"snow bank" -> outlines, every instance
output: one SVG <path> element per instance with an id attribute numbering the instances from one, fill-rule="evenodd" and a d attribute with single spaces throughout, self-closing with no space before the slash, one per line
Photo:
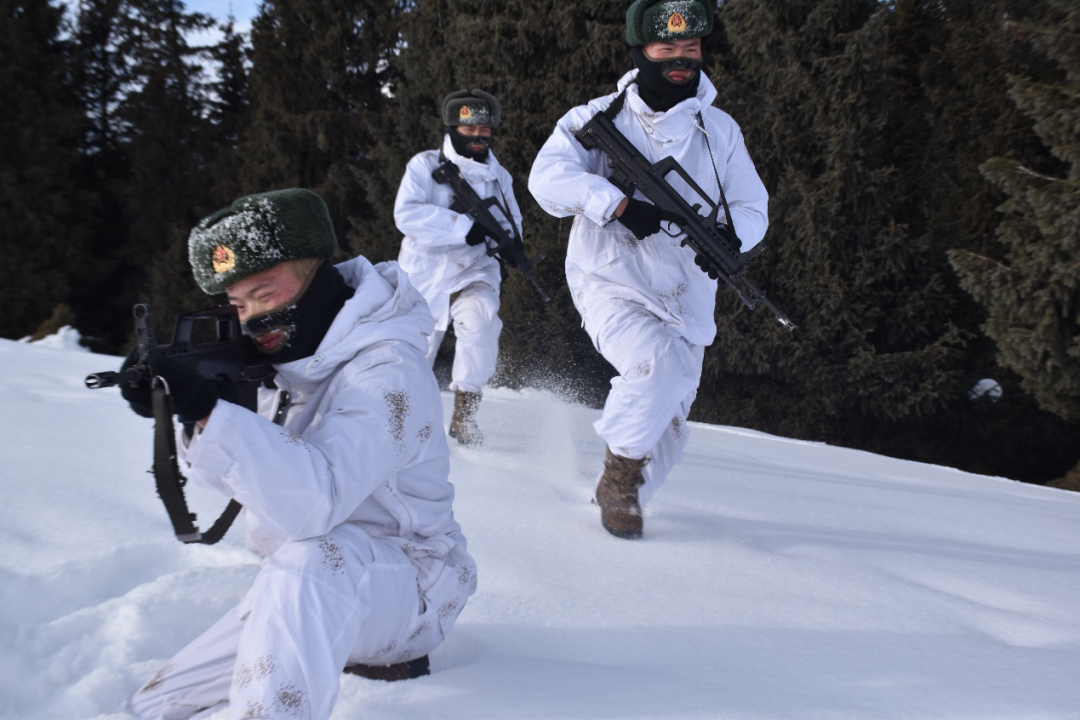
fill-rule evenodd
<path id="1" fill-rule="evenodd" d="M 646 509 L 646 537 L 637 543 L 614 539 L 600 528 L 597 509 L 588 503 L 604 449 L 590 427 L 599 413 L 539 391 L 488 390 L 479 417 L 487 442 L 481 449 L 453 449 L 452 478 L 458 492 L 456 511 L 479 565 L 480 585 L 448 640 L 431 656 L 432 676 L 402 684 L 344 677 L 335 718 L 1072 718 L 1080 707 L 1080 495 L 735 428 L 695 424 L 685 461 Z M 78 352 L 58 338 L 55 344 L 0 341 L 0 464 L 6 476 L 0 487 L 0 716 L 16 718 L 126 718 L 125 701 L 170 656 L 242 597 L 258 570 L 235 528 L 218 547 L 187 547 L 174 540 L 149 476 L 151 423 L 129 412 L 116 390 L 86 390 L 85 374 L 119 367 L 120 359 Z M 189 499 L 205 524 L 221 510 L 225 500 L 193 490 Z"/>

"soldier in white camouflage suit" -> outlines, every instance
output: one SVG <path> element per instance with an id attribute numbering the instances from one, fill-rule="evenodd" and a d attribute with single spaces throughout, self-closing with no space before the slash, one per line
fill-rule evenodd
<path id="1" fill-rule="evenodd" d="M 435 182 L 431 173 L 444 162 L 453 162 L 481 199 L 496 198 L 513 216 L 497 220 L 512 220 L 520 232 L 523 220 L 513 191 L 511 176 L 501 165 L 490 148 L 493 132 L 500 122 L 501 107 L 497 99 L 485 91 L 475 89 L 452 92 L 443 101 L 442 118 L 447 130 L 440 150 L 428 150 L 415 155 L 407 165 L 395 200 L 394 215 L 397 227 L 404 236 L 398 260 L 428 302 L 435 320 L 435 333 L 429 336 L 428 359 L 433 364 L 445 332 L 453 321 L 456 342 L 450 387 L 456 394 L 449 434 L 464 445 L 481 445 L 483 437 L 475 418 L 484 387 L 495 371 L 502 323 L 499 317 L 501 276 L 497 259 L 488 255 L 484 229 L 456 204 L 448 186 Z"/>
<path id="2" fill-rule="evenodd" d="M 261 388 L 257 414 L 223 399 L 228 393 L 172 359 L 161 358 L 151 368 L 170 385 L 176 414 L 185 425 L 178 438 L 181 467 L 191 482 L 214 488 L 245 506 L 249 548 L 265 559 L 253 586 L 239 605 L 170 660 L 132 699 L 131 711 L 139 718 L 185 718 L 227 700 L 235 718 L 328 718 L 336 701 L 343 668 L 384 679 L 412 677 L 427 673 L 427 656 L 444 638 L 476 586 L 475 566 L 452 511 L 453 496 L 439 389 L 425 356 L 433 323 L 427 305 L 395 262 L 373 265 L 361 256 L 336 266 L 328 262 L 337 245 L 324 202 L 311 191 L 294 189 L 244 197 L 200 222 L 189 236 L 190 259 L 197 282 L 209 294 L 227 293 L 251 339 L 277 370 L 273 388 Z M 146 387 L 123 390 L 135 410 L 145 414 L 150 403 Z"/>
<path id="3" fill-rule="evenodd" d="M 604 528 L 620 538 L 639 538 L 643 531 L 642 508 L 681 458 L 689 434 L 686 421 L 699 384 L 704 350 L 715 339 L 714 305 L 718 282 L 697 268 L 694 252 L 660 230 L 666 215 L 635 190 L 629 198 L 607 179 L 612 175 L 601 149 L 585 150 L 574 134 L 598 113 L 622 103 L 613 123 L 651 164 L 672 156 L 713 200 L 719 199 L 721 182 L 732 214 L 725 222 L 734 228 L 745 252 L 761 241 L 766 231 L 768 195 L 747 152 L 740 129 L 728 114 L 712 106 L 718 92 L 701 70 L 701 37 L 711 32 L 715 4 L 701 0 L 637 0 L 627 10 L 627 37 L 636 69 L 622 77 L 615 92 L 573 109 L 563 116 L 534 161 L 528 189 L 547 212 L 560 217 L 574 216 L 566 262 L 567 281 L 574 301 L 595 347 L 618 371 L 596 430 L 609 446 L 595 495 Z M 699 202 L 679 177 L 667 177 L 691 204 Z"/>

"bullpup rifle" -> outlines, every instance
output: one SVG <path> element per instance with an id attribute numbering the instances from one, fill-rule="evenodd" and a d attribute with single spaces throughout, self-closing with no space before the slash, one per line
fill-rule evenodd
<path id="1" fill-rule="evenodd" d="M 88 388 L 97 389 L 127 384 L 133 386 L 145 385 L 151 388 L 155 424 L 153 473 L 158 493 L 164 504 L 177 538 L 184 543 L 213 544 L 222 538 L 242 507 L 233 499 L 209 530 L 201 532 L 195 523 L 196 515 L 189 510 L 183 490 L 187 479 L 179 472 L 172 416 L 172 402 L 166 383 L 152 374 L 151 363 L 156 356 L 167 356 L 195 370 L 200 376 L 217 383 L 232 383 L 236 391 L 238 404 L 250 410 L 256 410 L 258 386 L 274 375 L 273 367 L 260 358 L 252 342 L 241 335 L 239 319 L 235 308 L 225 306 L 184 313 L 177 317 L 172 343 L 158 345 L 153 325 L 150 304 L 136 304 L 133 309 L 137 341 L 133 365 L 119 372 L 102 372 L 89 375 L 84 379 Z M 213 324 L 213 339 L 199 342 L 195 337 L 197 328 L 201 329 L 207 325 L 207 321 Z"/>
<path id="2" fill-rule="evenodd" d="M 617 99 L 606 111 L 597 113 L 574 136 L 587 149 L 599 148 L 607 157 L 612 174 L 609 179 L 630 198 L 634 187 L 662 211 L 682 217 L 682 221 L 672 221 L 684 234 L 681 245 L 690 247 L 696 254 L 696 263 L 713 278 L 719 278 L 752 311 L 759 303 L 764 304 L 784 327 L 792 332 L 796 327 L 787 317 L 745 273 L 750 261 L 764 252 L 765 248 L 760 245 L 747 252 L 741 253 L 731 247 L 722 232 L 718 219 L 719 206 L 709 197 L 674 158 L 668 156 L 652 165 L 614 124 L 613 119 L 623 104 Z M 665 178 L 674 172 L 702 201 L 692 205 L 679 194 Z M 710 209 L 705 217 L 698 213 L 704 204 Z M 678 237 L 679 233 L 663 231 L 670 236 Z M 734 227 L 726 229 L 734 234 Z"/>
<path id="3" fill-rule="evenodd" d="M 545 258 L 541 255 L 535 259 L 528 258 L 525 254 L 521 235 L 508 208 L 496 198 L 481 199 L 453 162 L 445 161 L 431 173 L 437 183 L 448 185 L 455 199 L 472 219 L 483 228 L 487 236 L 485 242 L 487 254 L 513 267 L 531 282 L 546 303 L 551 299 L 538 283 L 532 273 L 532 268 Z M 492 212 L 494 208 L 513 231 L 509 233 Z"/>

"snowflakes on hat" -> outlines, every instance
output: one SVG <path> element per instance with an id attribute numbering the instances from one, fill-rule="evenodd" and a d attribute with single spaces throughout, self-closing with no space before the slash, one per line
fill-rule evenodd
<path id="1" fill-rule="evenodd" d="M 288 258 L 283 248 L 281 237 L 285 228 L 276 214 L 273 203 L 264 198 L 260 198 L 222 219 L 209 228 L 196 227 L 194 233 L 202 235 L 203 241 L 192 246 L 192 252 L 198 252 L 206 257 L 190 257 L 196 280 L 200 285 L 215 284 L 229 285 L 234 277 L 246 276 L 253 267 L 268 268 Z M 228 262 L 223 262 L 223 258 L 228 258 Z"/>
<path id="2" fill-rule="evenodd" d="M 708 33 L 710 29 L 707 18 L 703 16 L 701 3 L 696 0 L 671 0 L 659 4 L 646 13 L 646 19 L 652 23 L 652 28 L 642 28 L 645 36 L 668 40 L 699 37 Z"/>
<path id="3" fill-rule="evenodd" d="M 491 114 L 486 104 L 469 105 L 465 104 L 460 107 L 458 119 L 462 125 L 491 125 L 492 121 Z"/>

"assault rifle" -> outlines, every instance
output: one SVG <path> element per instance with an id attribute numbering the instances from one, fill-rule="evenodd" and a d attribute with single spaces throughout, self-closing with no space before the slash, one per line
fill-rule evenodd
<path id="1" fill-rule="evenodd" d="M 159 346 L 153 327 L 151 307 L 147 304 L 136 304 L 133 309 L 137 340 L 134 364 L 120 372 L 103 372 L 87 375 L 85 382 L 88 388 L 95 389 L 127 384 L 133 386 L 144 385 L 151 386 L 155 424 L 153 472 L 158 493 L 164 504 L 178 539 L 185 543 L 213 544 L 222 538 L 242 507 L 233 499 L 212 527 L 203 534 L 195 524 L 196 515 L 189 511 L 183 489 L 186 480 L 179 471 L 173 427 L 171 398 L 166 384 L 152 374 L 151 362 L 155 356 L 167 356 L 190 367 L 204 378 L 219 383 L 228 382 L 234 385 L 238 394 L 237 404 L 252 410 L 256 410 L 258 385 L 274 375 L 274 369 L 258 356 L 255 346 L 240 334 L 240 323 L 235 308 L 225 306 L 184 313 L 177 317 L 172 343 Z M 200 342 L 195 339 L 195 329 L 204 327 L 206 323 L 196 325 L 196 321 L 211 321 L 214 326 L 214 339 Z"/>
<path id="2" fill-rule="evenodd" d="M 762 254 L 766 248 L 760 246 L 741 254 L 729 245 L 718 225 L 719 206 L 711 200 L 674 158 L 666 157 L 654 164 L 650 163 L 614 124 L 613 118 L 622 106 L 614 102 L 607 112 L 596 113 L 574 136 L 587 149 L 599 148 L 607 156 L 612 173 L 610 180 L 630 198 L 634 187 L 661 210 L 681 216 L 685 221 L 672 221 L 685 235 L 680 244 L 689 247 L 696 253 L 696 263 L 713 278 L 720 278 L 751 311 L 762 302 L 783 326 L 792 332 L 796 327 L 744 273 L 752 259 Z M 674 171 L 703 202 L 691 205 L 667 181 L 666 176 Z M 706 217 L 698 213 L 703 203 L 710 208 Z M 678 233 L 663 231 L 670 236 L 678 238 Z M 735 233 L 733 226 L 725 230 Z"/>
<path id="3" fill-rule="evenodd" d="M 551 298 L 539 285 L 532 273 L 532 267 L 543 260 L 544 255 L 532 260 L 525 255 L 521 235 L 508 208 L 493 197 L 483 201 L 462 175 L 460 169 L 452 162 L 448 161 L 443 163 L 431 173 L 437 183 L 448 184 L 455 199 L 464 209 L 484 230 L 488 237 L 485 241 L 487 255 L 494 257 L 513 267 L 528 279 L 547 303 Z M 497 210 L 513 231 L 509 233 L 492 213 L 492 209 Z"/>

